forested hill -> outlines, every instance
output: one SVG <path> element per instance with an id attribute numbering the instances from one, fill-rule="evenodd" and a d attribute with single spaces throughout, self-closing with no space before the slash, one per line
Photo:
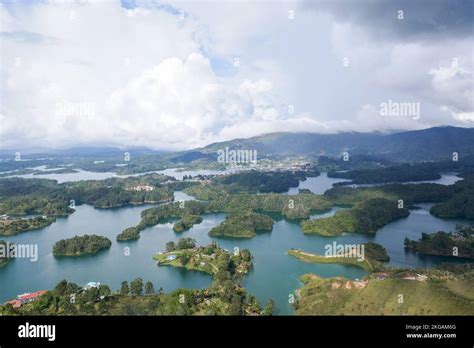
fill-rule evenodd
<path id="1" fill-rule="evenodd" d="M 330 156 L 339 156 L 345 151 L 353 155 L 357 154 L 381 156 L 400 161 L 435 160 L 451 158 L 453 152 L 457 152 L 460 156 L 474 153 L 474 128 L 438 127 L 428 129 L 388 134 L 374 133 L 359 133 L 355 132 L 334 134 L 297 133 L 277 133 L 259 136 L 246 139 L 239 139 L 218 143 L 211 144 L 202 148 L 193 150 L 194 156 L 215 153 L 220 149 L 227 147 L 234 149 L 246 149 L 257 150 L 260 158 L 267 157 L 277 157 L 324 154 Z"/>

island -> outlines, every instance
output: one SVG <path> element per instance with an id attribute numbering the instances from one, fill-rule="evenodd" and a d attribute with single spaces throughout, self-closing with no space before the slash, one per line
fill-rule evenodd
<path id="1" fill-rule="evenodd" d="M 173 231 L 178 233 L 189 229 L 194 226 L 192 225 L 198 224 L 202 222 L 202 217 L 198 215 L 193 215 L 189 214 L 184 216 L 178 221 L 174 224 L 173 229 Z"/>
<path id="2" fill-rule="evenodd" d="M 293 249 L 287 251 L 288 255 L 295 257 L 305 262 L 314 263 L 336 263 L 356 266 L 361 268 L 368 272 L 371 272 L 380 268 L 379 262 L 388 262 L 390 259 L 384 247 L 376 243 L 371 242 L 358 245 L 351 245 L 341 246 L 340 252 L 336 251 L 336 254 L 331 253 L 331 255 L 320 255 Z"/>
<path id="3" fill-rule="evenodd" d="M 404 244 L 406 249 L 408 249 L 423 255 L 431 255 L 449 257 L 458 257 L 470 259 L 474 259 L 474 225 L 468 226 L 457 225 L 454 232 L 439 231 L 432 234 L 422 233 L 422 238 L 418 241 L 416 241 L 405 238 Z"/>
<path id="4" fill-rule="evenodd" d="M 430 168 L 427 168 L 420 165 L 416 166 L 407 164 L 403 164 L 405 165 L 378 168 L 364 169 L 359 169 L 339 172 L 335 171 L 328 171 L 328 177 L 333 178 L 350 179 L 351 181 L 342 182 L 334 184 L 340 186 L 358 184 L 376 184 L 396 182 L 403 182 L 435 180 L 440 179 L 441 175 Z"/>
<path id="5" fill-rule="evenodd" d="M 326 218 L 307 220 L 301 223 L 302 230 L 306 234 L 317 234 L 325 236 L 336 236 L 345 233 L 374 233 L 380 228 L 384 226 L 388 223 L 395 220 L 409 215 L 409 210 L 405 208 L 399 208 L 396 201 L 383 198 L 373 198 L 359 202 L 351 209 L 338 211 L 334 216 Z"/>
<path id="6" fill-rule="evenodd" d="M 172 266 L 185 268 L 189 270 L 193 270 L 205 272 L 214 276 L 219 270 L 219 263 L 224 259 L 228 259 L 231 269 L 236 273 L 241 274 L 245 274 L 252 268 L 252 257 L 249 250 L 245 249 L 241 250 L 237 250 L 232 253 L 220 248 L 215 241 L 209 245 L 201 247 L 196 246 L 195 240 L 188 238 L 180 238 L 177 243 L 171 242 L 167 243 L 166 248 L 166 252 L 160 252 L 152 257 L 157 261 L 159 266 Z"/>
<path id="7" fill-rule="evenodd" d="M 30 218 L 24 218 L 14 219 L 7 216 L 3 216 L 0 220 L 0 236 L 10 236 L 18 234 L 18 233 L 33 230 L 40 229 L 50 225 L 57 220 L 53 217 L 41 216 Z"/>
<path id="8" fill-rule="evenodd" d="M 102 236 L 94 235 L 85 235 L 81 236 L 76 236 L 72 238 L 66 239 L 61 240 L 55 243 L 53 247 L 53 256 L 79 256 L 87 254 L 94 254 L 104 249 L 110 248 L 112 242 L 107 238 Z"/>
<path id="9" fill-rule="evenodd" d="M 251 238 L 255 236 L 257 231 L 271 231 L 273 227 L 273 220 L 269 217 L 265 215 L 252 212 L 248 212 L 246 213 L 239 213 L 230 215 L 219 225 L 209 231 L 208 235 L 212 237 L 242 238 Z"/>

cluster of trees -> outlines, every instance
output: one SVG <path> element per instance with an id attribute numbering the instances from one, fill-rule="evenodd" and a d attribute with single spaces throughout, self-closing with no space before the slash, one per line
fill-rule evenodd
<path id="1" fill-rule="evenodd" d="M 176 232 L 182 232 L 191 228 L 194 224 L 198 224 L 202 222 L 202 217 L 198 215 L 185 215 L 178 221 L 173 225 L 173 231 Z"/>
<path id="2" fill-rule="evenodd" d="M 75 211 L 69 207 L 69 201 L 71 198 L 65 186 L 59 185 L 56 181 L 43 179 L 4 178 L 0 180 L 0 214 L 16 215 L 20 216 L 34 214 L 54 216 L 65 216 Z"/>
<path id="3" fill-rule="evenodd" d="M 103 285 L 97 288 L 93 287 L 87 290 L 65 280 L 61 281 L 53 290 L 41 296 L 39 300 L 25 305 L 15 311 L 10 304 L 0 305 L 0 315 L 272 315 L 274 308 L 274 303 L 271 299 L 265 307 L 261 307 L 255 297 L 247 293 L 229 274 L 222 282 L 214 281 L 210 287 L 203 289 L 177 289 L 170 293 L 165 293 L 161 287 L 157 292 L 151 282 L 144 282 L 140 277 L 130 282 L 123 281 L 120 288 L 117 292 L 112 292 L 109 286 Z"/>
<path id="4" fill-rule="evenodd" d="M 451 197 L 445 201 L 431 207 L 430 212 L 432 215 L 442 218 L 457 218 L 474 219 L 474 175 L 466 175 L 463 181 L 456 182 L 451 189 L 453 193 Z"/>
<path id="5" fill-rule="evenodd" d="M 93 254 L 103 249 L 109 248 L 111 245 L 111 241 L 107 238 L 102 236 L 94 235 L 86 235 L 82 236 L 76 236 L 72 238 L 68 239 L 64 239 L 59 241 L 54 244 L 53 249 L 53 255 L 58 256 L 78 256 L 84 254 Z"/>
<path id="6" fill-rule="evenodd" d="M 326 218 L 302 221 L 301 226 L 304 233 L 311 234 L 319 234 L 329 236 L 334 236 L 345 232 L 360 233 L 374 233 L 380 228 L 392 221 L 399 218 L 409 216 L 409 211 L 405 208 L 399 208 L 397 201 L 381 198 L 373 198 L 358 203 L 351 209 L 338 211 L 334 216 Z"/>
<path id="7" fill-rule="evenodd" d="M 369 242 L 368 243 L 364 243 L 364 250 L 365 258 L 371 261 L 387 262 L 391 259 L 390 258 L 385 248 L 381 245 L 377 243 Z"/>
<path id="8" fill-rule="evenodd" d="M 395 200 L 403 200 L 405 206 L 409 207 L 415 203 L 426 202 L 442 202 L 452 197 L 453 193 L 451 186 L 429 183 L 423 183 L 421 184 L 390 184 L 374 187 L 355 188 L 347 187 L 334 187 L 328 190 L 323 195 L 334 204 L 343 205 L 351 205 L 372 198 L 383 198 Z"/>
<path id="9" fill-rule="evenodd" d="M 148 281 L 144 284 L 142 278 L 137 278 L 130 282 L 130 287 L 127 281 L 123 281 L 121 284 L 120 291 L 119 290 L 120 295 L 125 296 L 130 295 L 134 296 L 153 295 L 155 294 L 154 286 L 152 282 Z M 159 293 L 162 294 L 164 289 L 160 288 Z"/>
<path id="10" fill-rule="evenodd" d="M 163 183 L 174 179 L 172 177 L 156 174 L 150 174 L 137 177 L 121 178 L 114 178 L 103 180 L 89 180 L 57 184 L 55 180 L 43 179 L 6 178 L 0 180 L 0 214 L 17 215 L 28 215 L 33 214 L 53 216 L 65 216 L 74 212 L 71 200 L 76 206 L 85 203 L 98 208 L 104 208 L 117 207 L 132 204 L 155 203 L 167 202 L 173 200 L 174 183 Z M 155 188 L 151 191 L 139 191 L 129 190 L 132 186 L 147 184 Z"/>
<path id="11" fill-rule="evenodd" d="M 449 256 L 454 257 L 460 257 L 474 259 L 474 225 L 466 227 L 465 226 L 457 225 L 454 233 L 441 231 L 431 234 L 423 233 L 420 240 L 416 241 L 405 238 L 404 244 L 406 248 L 425 255 Z"/>
<path id="12" fill-rule="evenodd" d="M 273 227 L 273 220 L 269 217 L 265 215 L 251 212 L 247 212 L 245 213 L 238 213 L 227 216 L 225 220 L 219 225 L 210 230 L 209 236 L 216 237 L 250 238 L 255 236 L 257 231 L 271 231 Z"/>
<path id="13" fill-rule="evenodd" d="M 51 217 L 33 217 L 35 218 L 24 219 L 26 218 L 21 219 L 9 220 L 0 221 L 0 235 L 7 236 L 14 235 L 18 233 L 35 229 L 39 229 L 48 226 L 54 222 L 55 222 L 55 218 Z"/>
<path id="14" fill-rule="evenodd" d="M 328 172 L 328 177 L 337 178 L 350 179 L 353 181 L 347 182 L 341 182 L 336 185 L 367 184 L 376 184 L 381 183 L 402 182 L 432 180 L 441 178 L 441 175 L 437 172 L 421 166 L 404 164 L 405 165 L 377 168 L 352 170 L 341 172 L 332 171 Z"/>
<path id="15" fill-rule="evenodd" d="M 320 173 L 314 170 L 310 172 L 301 171 L 269 172 L 264 172 L 253 170 L 244 172 L 228 175 L 214 179 L 217 184 L 223 185 L 223 189 L 229 194 L 247 192 L 251 192 L 268 193 L 272 192 L 276 193 L 287 192 L 290 187 L 297 187 L 300 180 L 305 180 L 308 175 L 316 176 Z"/>
<path id="16" fill-rule="evenodd" d="M 185 238 L 180 238 L 176 243 L 172 241 L 166 243 L 166 252 L 170 252 L 178 250 L 193 249 L 196 245 L 196 240 L 187 237 Z"/>
<path id="17" fill-rule="evenodd" d="M 84 203 L 92 205 L 97 208 L 103 208 L 118 207 L 131 204 L 156 203 L 171 201 L 173 198 L 173 190 L 171 185 L 161 185 L 167 181 L 174 180 L 174 178 L 168 176 L 157 174 L 148 174 L 143 176 L 122 178 L 112 178 L 104 180 L 91 180 L 74 182 L 68 186 L 70 197 L 76 200 L 76 204 L 80 204 Z M 130 189 L 138 185 L 148 185 L 154 188 L 152 191 L 137 191 Z"/>

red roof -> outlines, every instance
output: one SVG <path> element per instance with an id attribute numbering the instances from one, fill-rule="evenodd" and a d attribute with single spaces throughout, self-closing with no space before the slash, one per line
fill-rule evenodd
<path id="1" fill-rule="evenodd" d="M 23 295 L 23 296 L 18 297 L 18 300 L 23 301 L 34 299 L 42 295 L 47 293 L 49 291 L 45 290 L 42 290 L 38 291 Z"/>
<path id="2" fill-rule="evenodd" d="M 17 300 L 13 300 L 6 302 L 10 304 L 14 307 L 12 308 L 20 308 L 22 304 L 21 301 Z"/>

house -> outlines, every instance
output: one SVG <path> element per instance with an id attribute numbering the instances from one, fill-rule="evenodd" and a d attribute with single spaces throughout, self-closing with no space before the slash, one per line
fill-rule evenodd
<path id="1" fill-rule="evenodd" d="M 419 274 L 417 274 L 416 279 L 418 281 L 424 281 L 428 279 L 428 276 Z"/>
<path id="2" fill-rule="evenodd" d="M 167 256 L 166 259 L 168 261 L 172 261 L 176 259 L 176 255 L 174 254 Z"/>
<path id="3" fill-rule="evenodd" d="M 25 293 L 17 296 L 17 299 L 12 300 L 7 302 L 7 303 L 11 304 L 14 309 L 16 309 L 20 308 L 23 304 L 33 302 L 39 299 L 40 296 L 45 294 L 49 292 L 46 290 L 41 290 L 31 293 Z"/>
<path id="4" fill-rule="evenodd" d="M 406 276 L 401 279 L 408 280 L 416 280 L 416 277 L 414 276 Z"/>
<path id="5" fill-rule="evenodd" d="M 92 288 L 100 288 L 100 282 L 89 282 L 84 286 L 84 290 L 88 290 Z"/>
<path id="6" fill-rule="evenodd" d="M 1 215 L 0 216 L 0 220 L 8 220 L 9 218 L 9 216 L 5 214 Z"/>
<path id="7" fill-rule="evenodd" d="M 22 303 L 21 301 L 17 300 L 12 300 L 7 302 L 8 303 L 12 305 L 13 309 L 17 309 L 21 307 Z"/>
<path id="8" fill-rule="evenodd" d="M 202 261 L 200 263 L 201 268 L 202 266 L 203 268 L 206 264 L 206 262 Z"/>

